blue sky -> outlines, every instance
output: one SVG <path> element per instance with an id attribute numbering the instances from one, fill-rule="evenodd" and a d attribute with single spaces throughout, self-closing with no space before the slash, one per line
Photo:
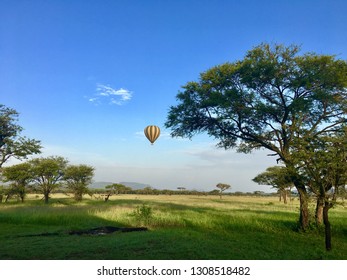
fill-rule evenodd
<path id="1" fill-rule="evenodd" d="M 269 190 L 254 183 L 250 180 L 269 166 L 276 164 L 275 158 L 266 157 L 267 151 L 261 151 L 248 155 L 216 149 L 214 140 L 204 135 L 194 137 L 192 141 L 185 139 L 172 139 L 164 127 L 169 107 L 176 104 L 175 97 L 183 84 L 198 79 L 200 73 L 218 64 L 242 58 L 247 50 L 263 42 L 301 45 L 304 52 L 310 51 L 327 54 L 334 54 L 345 60 L 347 56 L 347 2 L 330 0 L 293 0 L 289 1 L 223 0 L 206 1 L 202 0 L 133 1 L 79 0 L 46 0 L 38 1 L 0 0 L 0 103 L 17 110 L 20 114 L 20 123 L 25 129 L 23 135 L 41 140 L 44 147 L 42 156 L 57 155 L 65 156 L 74 164 L 84 163 L 96 167 L 95 181 L 132 181 L 146 183 L 159 188 L 170 188 L 185 187 L 190 189 L 213 190 L 218 182 L 231 184 L 233 191 Z M 143 128 L 151 123 L 162 127 L 162 134 L 153 147 L 144 137 Z"/>

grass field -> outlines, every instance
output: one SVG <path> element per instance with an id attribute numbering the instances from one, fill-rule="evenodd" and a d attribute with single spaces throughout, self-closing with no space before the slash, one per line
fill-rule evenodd
<path id="1" fill-rule="evenodd" d="M 55 195 L 50 201 L 49 205 L 44 205 L 43 201 L 34 196 L 28 197 L 25 203 L 13 202 L 0 204 L 0 259 L 56 259 L 60 260 L 73 259 L 81 260 L 88 259 L 138 259 L 175 260 L 192 259 L 268 259 L 272 260 L 309 259 L 347 259 L 347 210 L 342 204 L 330 210 L 333 236 L 333 249 L 330 253 L 324 250 L 324 229 L 313 229 L 307 233 L 297 232 L 298 201 L 293 201 L 286 205 L 282 204 L 276 197 L 247 197 L 225 196 L 222 200 L 217 196 L 192 196 L 176 195 L 172 196 L 130 195 L 112 196 L 108 202 L 87 198 L 77 204 L 71 197 Z M 71 235 L 67 233 L 72 230 L 83 230 L 100 226 L 134 227 L 147 226 L 148 231 L 109 234 L 105 235 Z M 153 210 L 148 215 L 139 208 Z"/>

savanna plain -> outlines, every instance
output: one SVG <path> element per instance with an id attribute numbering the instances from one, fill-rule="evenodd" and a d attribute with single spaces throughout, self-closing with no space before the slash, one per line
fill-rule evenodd
<path id="1" fill-rule="evenodd" d="M 5 260 L 15 259 L 28 260 L 94 260 L 98 259 L 137 260 L 168 260 L 199 259 L 208 260 L 225 259 L 254 260 L 347 259 L 347 209 L 343 203 L 337 204 L 329 213 L 332 226 L 332 251 L 326 251 L 324 244 L 324 227 L 320 228 L 313 227 L 306 232 L 300 232 L 297 228 L 299 202 L 296 198 L 284 205 L 276 196 L 267 197 L 225 196 L 221 199 L 217 196 L 171 195 L 114 195 L 106 202 L 101 198 L 97 199 L 86 196 L 81 202 L 75 202 L 70 195 L 54 194 L 46 206 L 38 196 L 29 195 L 24 203 L 13 201 L 0 204 L 0 259 Z M 147 231 L 117 232 L 109 234 L 71 234 L 71 232 L 106 226 L 125 228 L 146 227 Z M 314 204 L 312 200 L 311 210 L 314 211 Z"/>

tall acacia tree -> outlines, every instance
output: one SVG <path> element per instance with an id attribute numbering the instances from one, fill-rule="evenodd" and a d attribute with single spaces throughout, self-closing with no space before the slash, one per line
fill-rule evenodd
<path id="1" fill-rule="evenodd" d="M 19 114 L 15 109 L 9 108 L 4 105 L 0 104 L 0 172 L 2 166 L 6 161 L 12 157 L 19 159 L 26 159 L 28 155 L 36 154 L 40 153 L 41 146 L 39 140 L 31 139 L 21 136 L 20 135 L 23 129 L 20 125 L 17 124 Z"/>
<path id="2" fill-rule="evenodd" d="M 176 137 L 191 137 L 198 133 L 205 132 L 219 141 L 218 146 L 226 149 L 237 148 L 241 152 L 249 152 L 255 149 L 265 148 L 285 164 L 300 197 L 300 215 L 299 220 L 302 230 L 308 229 L 309 224 L 308 195 L 304 180 L 300 175 L 293 160 L 292 153 L 293 142 L 296 138 L 309 137 L 314 137 L 332 130 L 346 121 L 347 107 L 347 62 L 330 55 L 320 55 L 313 53 L 300 54 L 300 47 L 293 45 L 289 46 L 262 44 L 247 52 L 243 60 L 216 66 L 201 74 L 198 82 L 188 82 L 177 96 L 179 104 L 170 108 L 165 126 L 172 129 L 171 136 Z"/>

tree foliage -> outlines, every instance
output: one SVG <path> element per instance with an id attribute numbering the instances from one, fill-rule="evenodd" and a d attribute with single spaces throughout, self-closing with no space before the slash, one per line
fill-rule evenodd
<path id="1" fill-rule="evenodd" d="M 44 195 L 45 203 L 48 203 L 51 192 L 58 188 L 62 183 L 64 176 L 65 169 L 68 162 L 65 158 L 57 156 L 51 156 L 53 157 L 40 158 L 36 158 L 29 161 L 31 165 L 31 171 L 33 182 L 35 182 L 37 190 Z"/>
<path id="2" fill-rule="evenodd" d="M 84 194 L 87 194 L 89 190 L 88 191 L 88 186 L 92 181 L 94 174 L 94 168 L 90 166 L 82 164 L 80 165 L 70 165 L 65 168 L 64 173 L 63 179 L 67 185 L 67 189 L 71 191 L 74 195 L 76 201 L 81 201 Z"/>
<path id="3" fill-rule="evenodd" d="M 19 114 L 16 110 L 9 108 L 4 105 L 0 104 L 0 169 L 6 161 L 12 157 L 18 159 L 26 159 L 28 155 L 36 154 L 40 153 L 41 146 L 40 141 L 20 136 L 23 128 L 17 124 Z"/>
<path id="4" fill-rule="evenodd" d="M 6 189 L 7 201 L 12 195 L 17 195 L 21 200 L 23 202 L 26 195 L 29 184 L 32 180 L 32 176 L 30 171 L 30 167 L 31 167 L 29 163 L 22 163 L 20 164 L 19 164 L 7 167 L 4 167 L 2 171 L 2 180 L 5 182 L 10 182 L 10 186 Z"/>
<path id="5" fill-rule="evenodd" d="M 293 45 L 289 46 L 262 44 L 247 52 L 243 60 L 216 66 L 201 74 L 198 82 L 188 82 L 177 95 L 178 105 L 171 107 L 165 124 L 167 128 L 171 128 L 173 137 L 191 137 L 198 133 L 205 132 L 219 141 L 218 146 L 226 149 L 236 148 L 241 152 L 249 152 L 255 149 L 265 148 L 285 164 L 296 188 L 300 196 L 300 222 L 303 229 L 308 227 L 309 217 L 306 187 L 293 162 L 292 150 L 295 140 L 302 137 L 311 138 L 333 131 L 346 122 L 347 106 L 347 62 L 330 55 L 320 55 L 313 53 L 300 54 L 300 47 Z"/>
<path id="6" fill-rule="evenodd" d="M 293 181 L 292 183 L 291 177 L 286 168 L 282 166 L 275 166 L 267 168 L 265 172 L 263 172 L 259 174 L 254 178 L 252 180 L 257 183 L 263 185 L 269 185 L 277 189 L 280 194 L 280 198 L 283 197 L 284 201 L 284 203 L 287 203 L 287 198 L 288 188 L 289 188 L 293 186 Z"/>

